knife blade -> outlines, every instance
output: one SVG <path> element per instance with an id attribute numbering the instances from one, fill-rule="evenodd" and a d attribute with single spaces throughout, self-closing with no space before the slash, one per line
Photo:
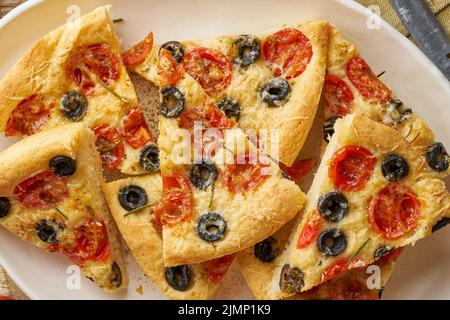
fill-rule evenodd
<path id="1" fill-rule="evenodd" d="M 441 71 L 449 81 L 450 79 L 450 39 L 426 3 L 422 0 L 391 0 L 391 3 L 402 21 L 405 25 L 416 42 L 418 46 Z"/>

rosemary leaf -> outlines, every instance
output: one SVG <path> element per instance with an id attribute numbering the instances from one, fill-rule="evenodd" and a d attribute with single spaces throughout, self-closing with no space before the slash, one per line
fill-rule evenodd
<path id="1" fill-rule="evenodd" d="M 60 209 L 56 207 L 55 209 L 64 219 L 68 220 L 68 218 Z"/>
<path id="2" fill-rule="evenodd" d="M 385 71 L 382 72 L 378 75 L 376 76 L 379 78 L 385 74 L 387 72 Z"/>
<path id="3" fill-rule="evenodd" d="M 371 240 L 371 238 L 368 238 L 355 253 L 347 262 L 347 264 L 349 264 L 353 261 L 352 260 L 356 258 L 360 253 L 367 245 Z"/>
<path id="4" fill-rule="evenodd" d="M 122 97 L 116 92 L 111 88 L 96 75 L 96 77 L 100 84 L 110 93 L 121 102 L 125 104 L 126 104 L 130 103 L 125 99 Z"/>
<path id="5" fill-rule="evenodd" d="M 89 206 L 85 206 L 87 210 L 93 219 L 96 220 L 95 214 L 93 209 L 91 209 L 93 208 Z"/>
<path id="6" fill-rule="evenodd" d="M 124 217 L 128 217 L 130 215 L 138 212 L 144 209 L 153 206 L 151 205 L 146 205 L 139 207 L 131 211 L 127 212 L 124 216 Z"/>
<path id="7" fill-rule="evenodd" d="M 159 170 L 157 166 L 150 160 L 150 159 L 146 158 L 142 160 L 146 163 L 144 164 L 149 164 L 154 170 L 156 172 L 160 171 Z"/>
<path id="8" fill-rule="evenodd" d="M 113 23 L 116 24 L 116 23 L 120 23 L 124 22 L 124 19 L 122 18 L 116 18 L 118 19 L 113 19 Z"/>
<path id="9" fill-rule="evenodd" d="M 105 152 L 111 151 L 115 149 L 120 145 L 124 143 L 124 141 L 126 140 L 122 139 L 120 141 L 110 148 L 104 151 Z"/>

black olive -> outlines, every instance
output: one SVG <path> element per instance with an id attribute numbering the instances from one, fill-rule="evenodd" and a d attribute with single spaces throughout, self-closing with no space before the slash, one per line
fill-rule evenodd
<path id="1" fill-rule="evenodd" d="M 144 147 L 140 153 L 139 162 L 142 168 L 147 171 L 155 173 L 160 171 L 160 169 L 159 150 L 157 146 L 153 145 L 149 145 L 145 147 Z"/>
<path id="2" fill-rule="evenodd" d="M 223 217 L 219 214 L 215 212 L 207 212 L 200 216 L 197 225 L 197 233 L 199 237 L 205 241 L 210 242 L 214 242 L 219 240 L 224 237 L 227 226 L 226 222 Z"/>
<path id="3" fill-rule="evenodd" d="M 185 291 L 188 289 L 190 282 L 190 274 L 189 267 L 186 265 L 183 265 L 174 267 L 166 268 L 165 271 L 165 276 L 168 283 L 172 288 L 178 291 Z"/>
<path id="4" fill-rule="evenodd" d="M 160 108 L 160 113 L 167 118 L 175 118 L 179 116 L 183 112 L 185 105 L 185 98 L 181 91 L 175 87 L 165 86 L 161 91 L 162 100 Z"/>
<path id="5" fill-rule="evenodd" d="M 393 121 L 397 123 L 400 123 L 407 119 L 409 115 L 411 115 L 412 111 L 411 109 L 406 107 L 401 100 L 397 99 L 393 99 L 388 103 L 387 108 L 387 113 L 392 120 Z"/>
<path id="6" fill-rule="evenodd" d="M 227 100 L 222 101 L 218 106 L 225 114 L 228 118 L 233 119 L 237 122 L 239 121 L 241 113 L 241 109 L 238 103 L 234 100 L 227 99 Z"/>
<path id="7" fill-rule="evenodd" d="M 427 161 L 429 166 L 434 170 L 438 172 L 442 172 L 447 170 L 449 167 L 449 156 L 445 148 L 442 143 L 435 143 L 428 148 L 427 153 Z"/>
<path id="8" fill-rule="evenodd" d="M 331 139 L 335 132 L 334 127 L 335 124 L 338 119 L 343 118 L 340 116 L 333 116 L 325 121 L 324 124 L 324 138 L 326 142 L 330 142 Z"/>
<path id="9" fill-rule="evenodd" d="M 234 45 L 237 50 L 237 55 L 233 58 L 234 63 L 242 67 L 247 67 L 254 63 L 259 59 L 260 55 L 261 47 L 259 39 L 254 36 L 250 35 L 241 35 L 235 40 Z"/>
<path id="10" fill-rule="evenodd" d="M 281 176 L 284 178 L 292 181 L 292 179 L 288 174 L 281 170 Z"/>
<path id="11" fill-rule="evenodd" d="M 62 112 L 65 117 L 72 121 L 79 121 L 84 118 L 87 112 L 88 106 L 88 101 L 84 95 L 78 92 L 73 91 L 65 94 L 62 99 L 60 107 Z"/>
<path id="12" fill-rule="evenodd" d="M 342 192 L 334 191 L 326 194 L 320 197 L 318 201 L 317 208 L 319 212 L 327 221 L 334 222 L 338 222 L 344 219 L 348 213 L 349 205 L 348 201 Z"/>
<path id="13" fill-rule="evenodd" d="M 49 163 L 49 167 L 57 176 L 62 177 L 68 177 L 74 174 L 76 170 L 76 160 L 66 156 L 55 156 L 57 157 L 52 158 Z"/>
<path id="14" fill-rule="evenodd" d="M 381 166 L 382 174 L 388 181 L 393 182 L 399 181 L 407 177 L 409 173 L 409 167 L 408 163 L 404 157 L 397 155 L 393 154 L 387 156 L 383 161 Z"/>
<path id="15" fill-rule="evenodd" d="M 374 260 L 376 261 L 378 260 L 392 251 L 393 248 L 389 246 L 382 246 L 375 250 L 374 255 Z"/>
<path id="16" fill-rule="evenodd" d="M 304 273 L 299 269 L 295 267 L 291 268 L 289 264 L 283 266 L 280 277 L 279 285 L 282 292 L 291 293 L 300 293 L 304 286 Z"/>
<path id="17" fill-rule="evenodd" d="M 436 223 L 432 228 L 432 232 L 434 233 L 443 228 L 448 224 L 450 223 L 450 218 L 446 217 L 444 217 Z"/>
<path id="18" fill-rule="evenodd" d="M 264 85 L 262 87 L 260 91 L 260 95 L 261 99 L 271 107 L 279 107 L 283 105 L 287 100 L 291 90 L 290 83 L 289 85 L 288 81 L 282 78 L 274 78 Z"/>
<path id="19" fill-rule="evenodd" d="M 194 164 L 191 168 L 189 172 L 189 177 L 192 184 L 197 188 L 201 190 L 205 190 L 210 186 L 217 180 L 218 176 L 218 170 L 214 164 L 207 161 L 203 161 L 202 163 L 198 164 Z"/>
<path id="20" fill-rule="evenodd" d="M 276 244 L 276 240 L 274 238 L 270 237 L 266 239 L 259 243 L 255 245 L 254 250 L 254 254 L 256 258 L 263 262 L 268 263 L 272 262 L 277 256 L 278 254 L 278 250 L 274 248 L 274 244 Z"/>
<path id="21" fill-rule="evenodd" d="M 160 53 L 162 48 L 163 49 L 168 50 L 171 54 L 175 61 L 178 63 L 182 62 L 182 61 L 184 57 L 184 49 L 181 43 L 176 41 L 170 41 L 163 44 L 160 49 Z"/>
<path id="22" fill-rule="evenodd" d="M 340 229 L 331 229 L 325 231 L 320 234 L 317 240 L 317 245 L 318 249 L 323 255 L 328 256 L 337 256 L 345 250 L 347 243 L 345 235 L 341 233 Z"/>
<path id="23" fill-rule="evenodd" d="M 37 236 L 44 242 L 51 244 L 55 243 L 58 241 L 57 237 L 59 232 L 63 231 L 63 227 L 55 220 L 41 220 L 35 225 L 35 229 L 37 233 Z"/>
<path id="24" fill-rule="evenodd" d="M 138 186 L 134 185 L 129 185 L 124 187 L 119 191 L 118 198 L 120 204 L 126 211 L 131 211 L 144 206 L 147 204 L 147 195 L 146 191 L 142 188 Z"/>
<path id="25" fill-rule="evenodd" d="M 4 197 L 0 197 L 0 218 L 3 218 L 7 216 L 9 212 L 10 208 L 11 210 L 11 205 L 9 199 Z"/>
<path id="26" fill-rule="evenodd" d="M 122 273 L 120 268 L 116 262 L 113 262 L 111 270 L 111 276 L 110 281 L 111 285 L 115 288 L 119 288 L 121 286 L 122 282 Z"/>

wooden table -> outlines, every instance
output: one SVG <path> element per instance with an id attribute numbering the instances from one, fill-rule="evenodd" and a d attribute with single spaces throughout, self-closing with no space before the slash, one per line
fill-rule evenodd
<path id="1" fill-rule="evenodd" d="M 1 18 L 14 8 L 20 4 L 26 1 L 27 0 L 0 0 L 0 18 Z"/>

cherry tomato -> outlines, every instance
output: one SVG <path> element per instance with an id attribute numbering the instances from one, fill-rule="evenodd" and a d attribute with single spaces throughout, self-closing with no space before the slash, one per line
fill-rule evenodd
<path id="1" fill-rule="evenodd" d="M 355 87 L 356 87 L 363 97 L 367 99 L 371 102 L 378 102 L 382 103 L 391 100 L 392 96 L 392 92 L 383 83 L 373 72 L 364 59 L 360 57 L 355 57 L 350 60 L 347 65 L 346 71 L 348 77 Z"/>
<path id="2" fill-rule="evenodd" d="M 287 80 L 295 78 L 301 75 L 305 70 L 313 55 L 313 49 L 310 41 L 303 33 L 296 29 L 288 28 L 280 31 L 268 37 L 263 45 L 263 52 L 269 64 L 274 69 L 274 76 L 277 77 L 284 75 Z"/>
<path id="3" fill-rule="evenodd" d="M 380 258 L 376 263 L 382 266 L 383 266 L 392 262 L 396 261 L 399 256 L 400 256 L 404 249 L 404 247 L 400 247 L 400 248 L 395 249 L 390 252 L 384 256 Z"/>
<path id="4" fill-rule="evenodd" d="M 65 180 L 57 176 L 52 172 L 43 172 L 23 181 L 16 186 L 14 190 L 14 195 L 21 204 L 27 208 L 49 208 L 64 201 L 64 199 L 68 197 L 69 191 Z"/>
<path id="5" fill-rule="evenodd" d="M 141 148 L 143 146 L 148 142 L 152 140 L 152 136 L 149 130 L 146 122 L 142 113 L 141 108 L 136 108 L 131 110 L 129 114 L 124 118 L 122 127 L 123 131 L 122 135 L 126 142 L 135 149 Z"/>
<path id="6" fill-rule="evenodd" d="M 124 53 L 122 54 L 124 65 L 127 67 L 135 67 L 140 64 L 144 62 L 146 58 L 151 52 L 153 48 L 153 34 L 151 31 L 144 40 L 135 45 Z"/>
<path id="7" fill-rule="evenodd" d="M 184 71 L 182 64 L 177 63 L 170 52 L 164 48 L 160 52 L 160 56 L 158 65 L 157 70 L 160 81 L 160 88 L 168 85 L 173 86 L 177 84 L 183 77 Z"/>
<path id="8" fill-rule="evenodd" d="M 195 122 L 202 122 L 203 120 L 203 110 L 198 108 L 188 108 L 190 109 L 185 109 L 181 114 L 179 118 L 179 124 L 178 122 L 179 127 L 188 130 L 192 130 L 194 127 Z"/>
<path id="9" fill-rule="evenodd" d="M 11 298 L 12 297 L 6 296 L 0 296 L 0 300 L 15 300 Z"/>
<path id="10" fill-rule="evenodd" d="M 206 127 L 211 128 L 231 128 L 235 126 L 236 124 L 235 120 L 233 120 L 227 117 L 224 112 L 220 110 L 217 106 L 210 104 L 205 107 L 205 108 L 203 112 L 203 116 L 206 123 Z"/>
<path id="11" fill-rule="evenodd" d="M 102 124 L 93 129 L 97 137 L 96 144 L 97 148 L 100 153 L 103 165 L 110 169 L 115 169 L 121 164 L 124 157 L 125 151 L 121 136 L 117 130 L 104 124 Z"/>
<path id="12" fill-rule="evenodd" d="M 369 206 L 369 220 L 375 230 L 387 239 L 398 239 L 416 227 L 421 216 L 421 205 L 414 191 L 408 187 L 399 183 L 391 183 L 376 194 L 372 199 Z"/>
<path id="13" fill-rule="evenodd" d="M 234 260 L 235 256 L 235 254 L 231 254 L 220 258 L 208 261 L 208 269 L 209 279 L 215 284 L 219 283 L 220 281 L 226 273 Z"/>
<path id="14" fill-rule="evenodd" d="M 281 163 L 280 162 L 280 167 L 282 171 L 288 175 L 294 182 L 299 183 L 303 177 L 305 177 L 314 167 L 316 163 L 315 161 L 311 159 L 306 159 L 308 160 L 303 160 L 295 162 L 291 167 L 287 167 L 287 166 Z"/>
<path id="15" fill-rule="evenodd" d="M 318 211 L 314 210 L 314 211 L 310 212 L 302 228 L 300 235 L 298 239 L 297 246 L 298 249 L 302 249 L 307 247 L 313 243 L 316 239 L 320 230 L 322 222 L 322 217 Z"/>
<path id="16" fill-rule="evenodd" d="M 345 146 L 334 153 L 329 170 L 329 176 L 332 180 L 336 188 L 342 191 L 355 191 L 362 190 L 365 186 L 366 182 L 370 179 L 373 170 L 377 161 L 377 159 L 366 149 L 361 146 Z"/>
<path id="17" fill-rule="evenodd" d="M 323 272 L 322 278 L 322 282 L 324 282 L 328 281 L 338 275 L 348 270 L 348 263 L 347 259 L 343 259 L 339 260 L 329 267 Z"/>
<path id="18" fill-rule="evenodd" d="M 350 89 L 345 82 L 338 77 L 331 75 L 327 75 L 325 79 L 324 92 L 324 96 L 326 103 L 326 108 L 328 113 L 337 116 L 344 116 L 351 112 L 353 103 L 354 97 Z"/>

